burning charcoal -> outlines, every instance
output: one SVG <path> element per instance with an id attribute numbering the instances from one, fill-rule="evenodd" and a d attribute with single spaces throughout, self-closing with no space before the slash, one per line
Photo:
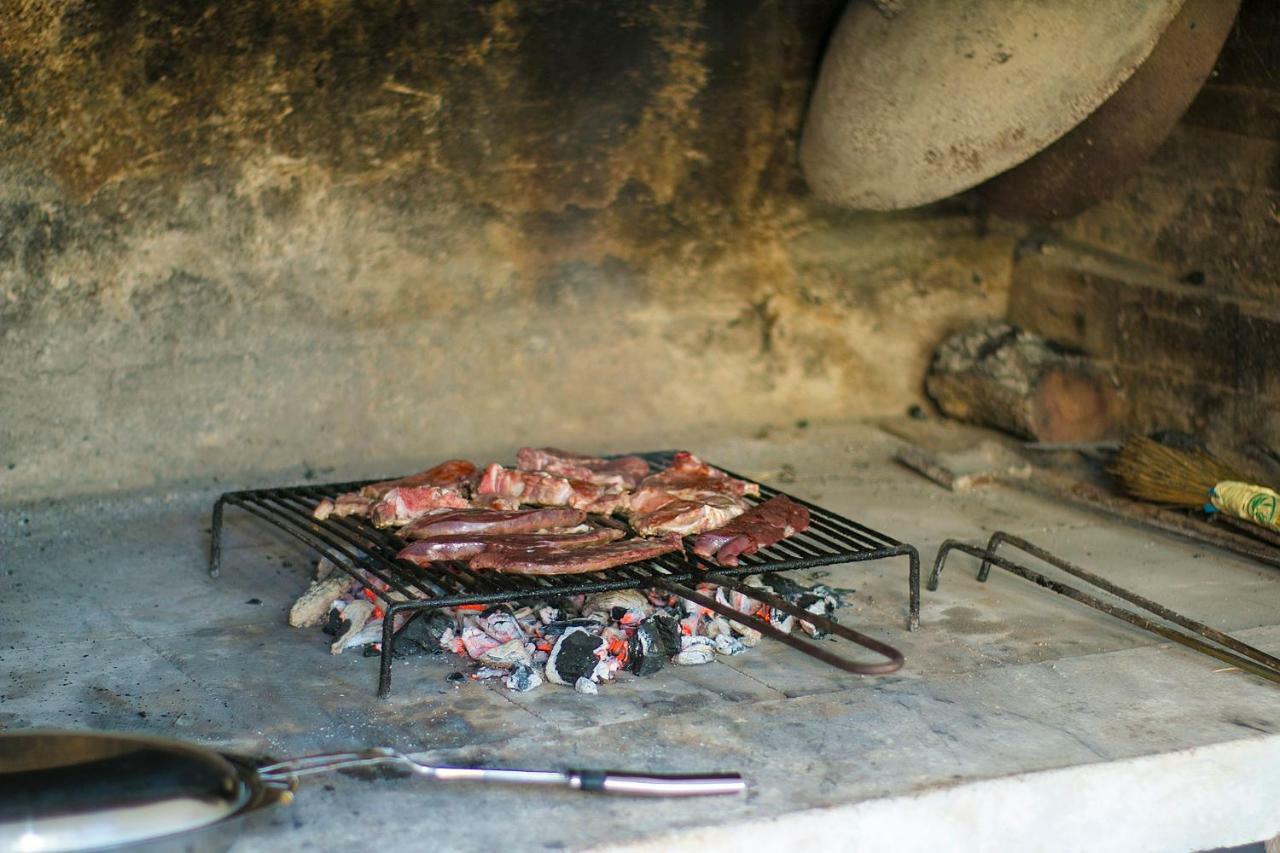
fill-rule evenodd
<path id="1" fill-rule="evenodd" d="M 682 640 L 682 649 L 672 660 L 678 665 L 697 665 L 711 662 L 715 656 L 715 642 L 704 636 L 684 636 Z"/>
<path id="2" fill-rule="evenodd" d="M 655 622 L 655 616 L 643 621 L 636 629 L 629 642 L 628 651 L 631 672 L 640 676 L 649 675 L 661 670 L 668 655 L 666 645 Z"/>
<path id="3" fill-rule="evenodd" d="M 620 621 L 628 611 L 638 611 L 642 618 L 652 612 L 653 608 L 643 594 L 634 590 L 617 590 L 587 596 L 582 607 L 582 614 L 587 617 L 600 616 L 605 620 Z"/>
<path id="4" fill-rule="evenodd" d="M 717 635 L 714 640 L 714 653 L 729 656 L 740 654 L 745 651 L 746 647 L 740 640 L 735 638 L 730 634 L 725 633 Z"/>
<path id="5" fill-rule="evenodd" d="M 527 692 L 534 689 L 543 683 L 543 678 L 536 669 L 529 665 L 519 664 L 512 668 L 505 681 L 506 688 L 516 692 Z"/>
<path id="6" fill-rule="evenodd" d="M 598 630 L 601 624 L 595 620 L 583 618 L 574 618 L 548 624 L 543 633 L 545 637 L 550 638 L 558 637 L 573 629 Z"/>
<path id="7" fill-rule="evenodd" d="M 732 636 L 732 629 L 729 620 L 721 616 L 717 615 L 707 619 L 704 625 L 703 633 L 710 638 L 715 639 L 721 636 Z"/>
<path id="8" fill-rule="evenodd" d="M 330 647 L 331 654 L 340 654 L 346 647 L 348 640 L 359 635 L 373 614 L 374 606 L 371 602 L 361 598 L 353 601 L 343 610 L 343 616 L 347 626 Z"/>
<path id="9" fill-rule="evenodd" d="M 792 615 L 770 608 L 769 611 L 770 616 L 769 620 L 779 631 L 789 634 L 795 626 L 796 618 Z"/>
<path id="10" fill-rule="evenodd" d="M 574 684 L 574 688 L 577 693 L 588 695 L 598 695 L 598 687 L 596 683 L 585 677 L 579 677 Z"/>
<path id="11" fill-rule="evenodd" d="M 488 650 L 481 655 L 480 661 L 491 667 L 502 669 L 509 669 L 520 664 L 528 665 L 532 663 L 530 653 L 524 641 L 520 639 L 513 639 L 494 648 Z"/>
<path id="12" fill-rule="evenodd" d="M 453 619 L 437 609 L 416 617 L 397 632 L 394 652 L 397 657 L 410 657 L 425 654 L 439 654 L 441 650 L 441 639 L 446 631 L 452 631 Z"/>
<path id="13" fill-rule="evenodd" d="M 834 612 L 836 605 L 834 598 L 830 596 L 819 596 L 815 594 L 807 593 L 797 598 L 796 604 L 806 611 L 816 615 L 834 619 Z M 821 639 L 827 635 L 826 631 L 821 630 L 811 623 L 801 620 L 800 625 L 802 629 L 816 639 Z"/>
<path id="14" fill-rule="evenodd" d="M 362 648 L 380 641 L 382 636 L 382 619 L 368 621 L 359 631 L 349 635 L 343 642 L 342 650 L 358 647 Z"/>
<path id="15" fill-rule="evenodd" d="M 341 597 L 352 584 L 351 578 L 344 573 L 338 573 L 312 583 L 303 595 L 299 597 L 291 607 L 289 615 L 289 624 L 294 627 L 311 627 L 321 623 L 334 601 Z"/>
<path id="16" fill-rule="evenodd" d="M 732 622 L 736 636 L 743 645 L 748 648 L 752 648 L 759 644 L 762 638 L 762 632 L 736 622 Z"/>
<path id="17" fill-rule="evenodd" d="M 565 612 L 559 608 L 551 606 L 546 606 L 539 609 L 537 613 L 539 619 L 543 625 L 548 625 L 562 621 L 566 618 Z"/>
<path id="18" fill-rule="evenodd" d="M 557 641 L 550 654 L 545 669 L 547 679 L 556 684 L 573 685 L 579 677 L 591 675 L 600 659 L 599 654 L 606 648 L 606 642 L 603 638 L 592 634 L 580 627 L 570 627 Z"/>
<path id="19" fill-rule="evenodd" d="M 486 680 L 496 678 L 505 678 L 507 674 L 507 669 L 485 666 L 477 669 L 470 676 L 472 680 Z"/>
<path id="20" fill-rule="evenodd" d="M 336 637 L 345 631 L 350 622 L 343 618 L 341 608 L 334 607 L 328 611 L 322 630 L 326 634 L 330 636 Z"/>
<path id="21" fill-rule="evenodd" d="M 501 645 L 501 643 L 491 637 L 484 631 L 473 623 L 469 623 L 463 627 L 461 634 L 462 643 L 468 655 L 473 659 L 479 659 L 487 652 Z"/>
<path id="22" fill-rule="evenodd" d="M 525 633 L 519 622 L 508 607 L 498 607 L 484 611 L 477 620 L 479 627 L 492 638 L 500 643 L 504 643 L 514 640 L 525 640 Z"/>

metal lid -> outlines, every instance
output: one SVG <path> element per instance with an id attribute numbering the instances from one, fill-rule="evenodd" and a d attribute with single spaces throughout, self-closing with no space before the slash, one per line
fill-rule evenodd
<path id="1" fill-rule="evenodd" d="M 168 739 L 114 734 L 37 731 L 0 734 L 0 852 L 84 850 L 133 843 L 202 827 L 229 816 L 246 803 L 252 793 L 231 763 L 213 751 Z"/>

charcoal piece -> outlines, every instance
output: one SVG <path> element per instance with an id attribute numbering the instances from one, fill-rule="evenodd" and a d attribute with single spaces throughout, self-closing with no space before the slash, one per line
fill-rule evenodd
<path id="1" fill-rule="evenodd" d="M 582 618 L 574 618 L 552 622 L 546 625 L 543 635 L 548 638 L 559 637 L 574 628 L 599 629 L 601 624 L 594 619 Z"/>
<path id="2" fill-rule="evenodd" d="M 341 611 L 334 609 L 330 609 L 327 614 L 322 630 L 327 635 L 336 637 L 345 632 L 350 625 L 350 622 L 342 617 Z"/>
<path id="3" fill-rule="evenodd" d="M 635 675 L 644 676 L 652 674 L 662 669 L 668 656 L 665 644 L 652 617 L 640 622 L 628 643 L 629 670 Z"/>
<path id="4" fill-rule="evenodd" d="M 381 652 L 381 643 L 368 643 L 362 647 L 362 657 L 371 657 L 380 656 Z M 399 656 L 399 650 L 397 647 L 395 656 Z"/>
<path id="5" fill-rule="evenodd" d="M 657 636 L 661 641 L 661 646 L 663 653 L 669 656 L 677 654 L 681 651 L 681 636 L 679 619 L 671 615 L 658 613 L 643 621 L 642 625 L 647 623 L 653 626 Z"/>
<path id="6" fill-rule="evenodd" d="M 587 677 L 579 677 L 574 684 L 575 691 L 581 694 L 588 695 L 598 695 L 598 685 Z"/>
<path id="7" fill-rule="evenodd" d="M 519 664 L 511 669 L 510 673 L 505 680 L 506 687 L 515 692 L 527 692 L 534 689 L 543 683 L 543 678 L 535 668 L 526 664 Z"/>
<path id="8" fill-rule="evenodd" d="M 407 623 L 397 632 L 393 652 L 395 657 L 412 657 L 427 654 L 442 654 L 441 638 L 446 631 L 454 627 L 453 618 L 438 610 L 433 610 L 418 616 Z"/>
<path id="9" fill-rule="evenodd" d="M 449 674 L 446 678 L 447 681 L 455 686 L 458 686 L 466 682 L 467 678 L 465 674 L 459 671 L 456 671 Z"/>
<path id="10" fill-rule="evenodd" d="M 570 686 L 574 685 L 577 679 L 584 676 L 590 676 L 599 661 L 596 653 L 606 645 L 604 638 L 587 632 L 582 628 L 570 628 L 555 644 L 546 664 L 546 677 L 551 682 Z"/>

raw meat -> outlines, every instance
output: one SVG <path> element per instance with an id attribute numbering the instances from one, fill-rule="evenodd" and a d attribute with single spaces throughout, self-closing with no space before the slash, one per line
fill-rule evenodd
<path id="1" fill-rule="evenodd" d="M 734 497 L 759 494 L 759 488 L 757 484 L 733 478 L 707 464 L 689 452 L 682 451 L 675 454 L 671 466 L 647 477 L 641 482 L 629 500 L 629 510 L 634 515 L 643 515 L 655 512 L 665 504 L 676 499 L 703 503 L 716 494 Z"/>
<path id="2" fill-rule="evenodd" d="M 639 456 L 627 456 L 611 459 L 579 454 L 550 447 L 540 448 L 524 447 L 517 452 L 517 468 L 526 471 L 543 471 L 574 480 L 579 480 L 605 486 L 614 486 L 632 490 L 649 472 L 649 464 Z"/>
<path id="3" fill-rule="evenodd" d="M 544 508 L 540 509 L 512 510 L 471 509 L 445 510 L 425 516 L 401 529 L 399 535 L 407 539 L 423 539 L 441 535 L 484 533 L 488 534 L 527 533 L 553 531 L 581 524 L 587 518 L 584 511 L 568 508 Z"/>
<path id="4" fill-rule="evenodd" d="M 373 483 L 362 487 L 360 492 L 367 497 L 382 499 L 391 489 L 400 488 L 430 486 L 455 489 L 459 491 L 473 479 L 477 470 L 474 464 L 466 460 L 455 459 L 447 461 L 424 471 L 403 478 Z"/>
<path id="5" fill-rule="evenodd" d="M 398 557 L 423 566 L 435 561 L 452 560 L 466 560 L 488 550 L 521 549 L 540 547 L 579 548 L 613 541 L 623 537 L 623 531 L 613 528 L 571 528 L 561 532 L 504 534 L 459 534 L 435 536 L 414 542 L 399 553 Z"/>
<path id="6" fill-rule="evenodd" d="M 809 510 L 783 496 L 777 496 L 755 507 L 721 527 L 703 533 L 696 538 L 692 551 L 703 558 L 715 557 L 717 562 L 726 566 L 737 566 L 741 555 L 753 553 L 761 547 L 770 545 L 809 528 Z"/>
<path id="7" fill-rule="evenodd" d="M 745 512 L 748 507 L 742 498 L 721 493 L 703 493 L 698 500 L 673 499 L 669 498 L 652 511 L 640 514 L 633 514 L 630 521 L 633 528 L 642 535 L 653 535 L 668 533 L 691 535 L 719 527 Z"/>
<path id="8" fill-rule="evenodd" d="M 327 519 L 330 515 L 338 517 L 357 516 L 363 517 L 367 516 L 375 501 L 357 493 L 345 493 L 332 500 L 328 499 L 322 499 L 313 511 L 313 517 L 319 520 Z"/>
<path id="9" fill-rule="evenodd" d="M 435 510 L 455 508 L 470 508 L 470 502 L 456 490 L 434 486 L 402 487 L 392 489 L 371 508 L 369 515 L 374 524 L 379 527 L 402 526 Z"/>
<path id="10" fill-rule="evenodd" d="M 568 549 L 543 546 L 520 549 L 504 549 L 484 552 L 474 557 L 470 564 L 473 569 L 485 568 L 504 573 L 535 575 L 554 575 L 593 572 L 654 557 L 681 549 L 681 537 L 672 534 L 661 538 L 651 539 L 631 539 L 576 549 Z"/>
<path id="11" fill-rule="evenodd" d="M 599 485 L 591 482 L 570 479 L 541 471 L 527 471 L 506 468 L 495 463 L 486 467 L 476 487 L 477 500 L 491 506 L 502 506 L 517 501 L 521 503 L 548 506 L 567 506 L 599 514 L 609 514 L 624 505 L 625 495 L 621 489 Z"/>

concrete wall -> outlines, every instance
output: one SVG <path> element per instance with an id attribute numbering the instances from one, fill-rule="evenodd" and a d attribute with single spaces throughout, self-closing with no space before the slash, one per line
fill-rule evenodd
<path id="1" fill-rule="evenodd" d="M 0 502 L 221 477 L 224 482 L 325 475 L 329 467 L 380 473 L 402 461 L 546 442 L 616 450 L 674 444 L 685 431 L 723 423 L 728 429 L 898 411 L 919 397 L 919 379 L 933 344 L 951 327 L 1004 310 L 1011 241 L 981 234 L 964 208 L 946 206 L 895 216 L 848 215 L 812 202 L 795 168 L 794 145 L 809 85 L 842 2 L 462 2 L 53 0 L 0 5 L 0 336 Z"/>
<path id="2" fill-rule="evenodd" d="M 1111 199 L 1030 239 L 1016 262 L 1009 314 L 1013 321 L 1092 354 L 1116 369 L 1132 403 L 1131 427 L 1144 430 L 1166 427 L 1183 429 L 1248 452 L 1280 453 L 1280 5 L 1268 0 L 1246 0 L 1212 78 L 1157 155 Z"/>

